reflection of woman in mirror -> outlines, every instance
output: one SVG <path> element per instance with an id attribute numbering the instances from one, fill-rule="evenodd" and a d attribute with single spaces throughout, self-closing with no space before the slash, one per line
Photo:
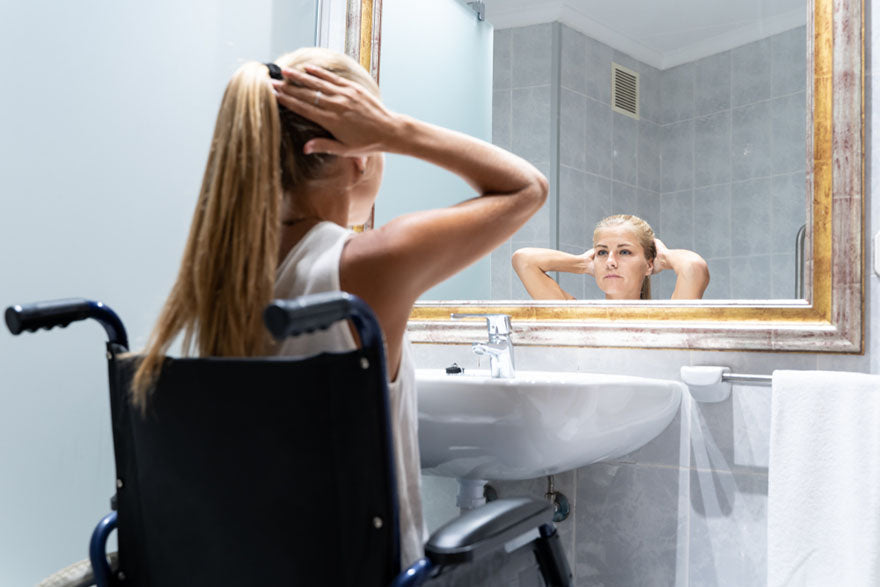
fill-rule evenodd
<path id="1" fill-rule="evenodd" d="M 647 222 L 633 215 L 614 215 L 599 221 L 593 233 L 593 248 L 579 255 L 544 248 L 521 248 L 513 254 L 512 262 L 518 276 L 534 300 L 576 299 L 559 286 L 547 273 L 553 271 L 592 275 L 607 299 L 651 299 L 650 286 L 650 275 L 671 269 L 676 275 L 676 285 L 671 299 L 700 299 L 709 282 L 709 273 L 705 260 L 695 252 L 682 249 L 669 249 L 657 238 Z"/>

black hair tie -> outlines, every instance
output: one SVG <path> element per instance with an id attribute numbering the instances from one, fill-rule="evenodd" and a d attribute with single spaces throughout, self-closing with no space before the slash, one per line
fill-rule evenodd
<path id="1" fill-rule="evenodd" d="M 273 63 L 265 63 L 265 64 L 269 71 L 269 74 L 272 79 L 281 80 L 283 79 L 281 72 L 281 68 L 277 64 Z"/>

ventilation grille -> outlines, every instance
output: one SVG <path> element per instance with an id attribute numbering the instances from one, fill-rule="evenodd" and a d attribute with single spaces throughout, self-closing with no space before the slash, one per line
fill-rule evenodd
<path id="1" fill-rule="evenodd" d="M 613 110 L 639 120 L 639 74 L 636 72 L 612 62 L 612 85 L 611 100 Z"/>

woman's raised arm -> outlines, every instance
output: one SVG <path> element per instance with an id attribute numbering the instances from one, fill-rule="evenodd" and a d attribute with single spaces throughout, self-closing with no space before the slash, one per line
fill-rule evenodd
<path id="1" fill-rule="evenodd" d="M 704 292 L 709 283 L 710 277 L 707 263 L 700 255 L 692 251 L 684 249 L 668 249 L 660 240 L 655 238 L 655 244 L 658 251 L 654 265 L 654 273 L 667 269 L 673 270 L 676 275 L 676 284 L 671 299 L 701 299 Z"/>
<path id="2" fill-rule="evenodd" d="M 560 287 L 558 283 L 546 273 L 550 271 L 560 271 L 569 273 L 593 275 L 594 250 L 591 249 L 581 255 L 575 255 L 552 249 L 536 248 L 520 248 L 512 255 L 512 264 L 517 274 L 531 297 L 537 300 L 559 300 L 576 299 Z"/>
<path id="3" fill-rule="evenodd" d="M 548 190 L 547 179 L 528 162 L 498 147 L 469 136 L 388 111 L 376 97 L 359 85 L 320 68 L 307 67 L 306 73 L 284 69 L 284 76 L 293 83 L 274 83 L 280 104 L 327 128 L 336 139 L 314 139 L 305 145 L 306 153 L 320 152 L 349 157 L 388 152 L 413 156 L 444 168 L 462 178 L 474 188 L 479 196 L 450 207 L 402 215 L 377 229 L 353 236 L 343 252 L 340 268 L 341 288 L 361 296 L 375 311 L 386 333 L 391 363 L 399 356 L 399 346 L 412 305 L 425 291 L 481 258 L 513 235 L 545 202 Z M 411 188 L 414 195 L 418 195 L 421 186 L 415 183 Z"/>

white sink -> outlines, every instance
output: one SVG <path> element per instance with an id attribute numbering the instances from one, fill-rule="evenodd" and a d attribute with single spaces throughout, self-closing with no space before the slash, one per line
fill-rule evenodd
<path id="1" fill-rule="evenodd" d="M 463 479 L 499 480 L 522 480 L 557 473 L 626 454 L 646 444 L 666 428 L 677 412 L 685 386 L 682 382 L 638 377 L 564 372 L 517 371 L 514 379 L 491 379 L 486 370 L 448 376 L 443 369 L 416 369 L 419 409 L 419 434 L 422 468 L 426 473 Z"/>

